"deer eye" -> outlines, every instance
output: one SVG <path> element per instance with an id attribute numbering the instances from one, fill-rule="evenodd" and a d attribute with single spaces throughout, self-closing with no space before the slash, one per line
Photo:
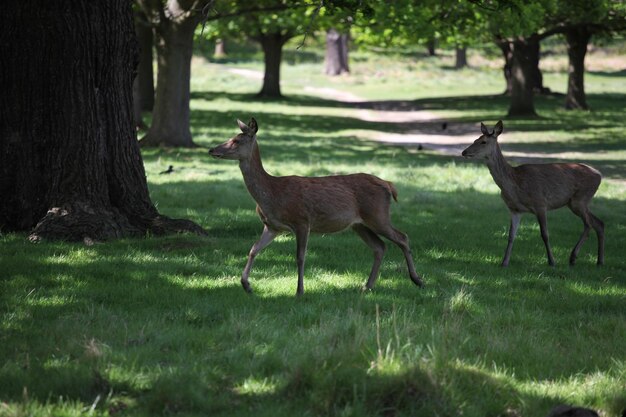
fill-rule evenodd
<path id="1" fill-rule="evenodd" d="M 483 140 L 481 143 L 482 145 L 483 143 L 483 145 L 487 143 L 487 142 Z"/>

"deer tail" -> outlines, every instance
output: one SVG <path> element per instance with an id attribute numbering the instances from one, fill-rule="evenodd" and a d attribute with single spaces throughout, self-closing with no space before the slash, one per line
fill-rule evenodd
<path id="1" fill-rule="evenodd" d="M 398 201 L 397 196 L 397 191 L 395 187 L 392 182 L 386 181 L 388 188 L 393 198 L 396 202 Z"/>

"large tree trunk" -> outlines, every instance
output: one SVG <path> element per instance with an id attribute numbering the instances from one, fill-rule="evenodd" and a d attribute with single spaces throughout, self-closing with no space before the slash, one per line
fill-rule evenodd
<path id="1" fill-rule="evenodd" d="M 533 41 L 530 41 L 526 38 L 518 38 L 511 43 L 512 56 L 511 65 L 512 85 L 511 100 L 508 112 L 509 116 L 532 116 L 536 115 L 534 104 L 533 85 L 533 80 L 535 76 L 536 66 L 533 59 L 535 46 Z"/>
<path id="2" fill-rule="evenodd" d="M 31 239 L 96 240 L 181 230 L 204 231 L 198 226 L 186 220 L 173 220 L 160 216 L 150 200 L 141 156 L 136 138 L 133 119 L 132 88 L 137 49 L 130 3 L 126 0 L 61 0 L 54 2 L 43 0 L 14 0 L 4 6 L 0 19 L 0 44 L 3 50 L 0 64 L 0 229 L 10 231 L 32 230 Z"/>
<path id="3" fill-rule="evenodd" d="M 280 68 L 282 60 L 282 50 L 284 43 L 290 38 L 280 33 L 269 33 L 267 34 L 260 34 L 256 39 L 260 42 L 264 52 L 265 74 L 262 88 L 258 95 L 262 97 L 273 98 L 278 98 L 282 97 L 280 86 Z"/>
<path id="4" fill-rule="evenodd" d="M 588 44 L 592 35 L 586 26 L 578 26 L 570 29 L 565 32 L 569 60 L 568 73 L 568 84 L 565 105 L 565 109 L 582 109 L 589 110 L 586 100 L 586 96 L 584 88 L 584 75 L 585 71 L 584 64 Z"/>
<path id="5" fill-rule="evenodd" d="M 432 57 L 436 56 L 436 39 L 434 38 L 432 38 L 427 41 L 427 47 L 428 55 Z"/>
<path id="6" fill-rule="evenodd" d="M 529 68 L 531 78 L 530 79 L 533 92 L 541 94 L 549 93 L 550 90 L 543 86 L 543 79 L 541 71 L 539 67 L 540 57 L 540 43 L 538 37 L 531 37 L 526 39 L 527 43 L 528 65 L 532 68 Z"/>
<path id="7" fill-rule="evenodd" d="M 325 69 L 325 73 L 328 75 L 335 76 L 344 73 L 349 73 L 348 53 L 349 33 L 340 33 L 332 28 L 327 31 L 326 42 Z"/>
<path id="8" fill-rule="evenodd" d="M 457 69 L 461 69 L 468 66 L 467 58 L 467 47 L 465 46 L 459 46 L 459 44 L 456 48 L 456 53 L 455 68 Z"/>
<path id="9" fill-rule="evenodd" d="M 157 73 L 157 82 L 152 124 L 146 135 L 141 141 L 142 146 L 167 146 L 190 147 L 195 146 L 190 131 L 190 78 L 194 31 L 197 23 L 196 19 L 189 18 L 178 22 L 166 19 L 160 21 L 156 31 L 157 35 L 156 47 L 158 64 Z"/>

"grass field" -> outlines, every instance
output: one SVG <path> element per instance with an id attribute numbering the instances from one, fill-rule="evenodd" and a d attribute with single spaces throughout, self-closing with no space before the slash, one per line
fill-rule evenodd
<path id="1" fill-rule="evenodd" d="M 550 235 L 557 266 L 548 268 L 536 220 L 524 216 L 509 269 L 499 268 L 508 230 L 508 213 L 485 166 L 456 157 L 366 141 L 357 132 L 365 130 L 396 132 L 401 128 L 391 123 L 359 121 L 352 105 L 303 94 L 302 85 L 337 88 L 373 100 L 405 100 L 451 121 L 493 123 L 506 114 L 507 98 L 497 96 L 503 85 L 499 69 L 480 64 L 459 73 L 449 68 L 448 56 L 431 60 L 357 54 L 352 75 L 330 80 L 321 75 L 321 63 L 309 61 L 283 65 L 285 100 L 262 102 L 253 97 L 260 83 L 195 58 L 192 85 L 192 127 L 196 142 L 204 148 L 143 150 L 152 198 L 164 215 L 194 219 L 209 231 L 208 239 L 187 235 L 108 242 L 91 246 L 63 243 L 29 244 L 23 234 L 0 235 L 0 416 L 142 416 L 161 415 L 198 416 L 545 416 L 554 405 L 564 403 L 594 408 L 604 416 L 619 416 L 626 407 L 626 162 L 626 73 L 607 69 L 586 77 L 592 113 L 561 111 L 562 98 L 538 97 L 539 118 L 506 120 L 502 139 L 504 150 L 562 153 L 593 164 L 606 174 L 591 209 L 606 223 L 606 266 L 595 267 L 596 239 L 593 234 L 583 248 L 576 268 L 567 266 L 569 252 L 583 230 L 580 221 L 565 208 L 549 214 Z M 279 238 L 258 257 L 250 278 L 255 294 L 246 295 L 238 282 L 248 251 L 263 229 L 235 162 L 210 159 L 206 150 L 237 133 L 236 117 L 247 121 L 251 115 L 259 121 L 259 141 L 266 169 L 273 175 L 322 175 L 366 171 L 396 183 L 400 201 L 392 206 L 393 223 L 410 236 L 417 270 L 427 285 L 419 290 L 410 282 L 400 250 L 390 244 L 374 292 L 361 293 L 373 260 L 369 249 L 351 232 L 310 238 L 303 298 L 296 299 L 295 240 L 289 236 Z M 546 84 L 556 91 L 564 91 L 565 74 L 558 70 L 545 72 Z M 228 66 L 260 70 L 260 63 L 231 62 Z M 157 174 L 171 165 L 176 169 L 169 175 Z"/>

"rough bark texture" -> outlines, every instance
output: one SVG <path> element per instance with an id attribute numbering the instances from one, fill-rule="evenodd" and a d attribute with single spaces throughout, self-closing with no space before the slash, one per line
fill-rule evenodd
<path id="1" fill-rule="evenodd" d="M 333 76 L 339 75 L 345 73 L 349 73 L 348 53 L 349 33 L 340 33 L 332 28 L 327 31 L 326 40 L 325 70 L 325 74 Z"/>
<path id="2" fill-rule="evenodd" d="M 279 33 L 259 34 L 255 39 L 259 41 L 264 52 L 264 57 L 265 69 L 263 85 L 261 91 L 257 94 L 262 97 L 273 98 L 278 98 L 282 97 L 280 86 L 280 69 L 282 58 L 282 49 L 284 44 L 291 36 Z"/>
<path id="3" fill-rule="evenodd" d="M 586 100 L 586 96 L 584 88 L 584 63 L 587 50 L 587 46 L 592 36 L 591 32 L 583 25 L 578 27 L 573 27 L 565 32 L 569 60 L 568 73 L 568 85 L 565 103 L 565 109 L 580 109 L 589 110 Z"/>
<path id="4" fill-rule="evenodd" d="M 137 59 L 137 47 L 130 4 L 127 0 L 12 0 L 0 16 L 0 42 L 3 58 L 0 62 L 0 218 L 0 229 L 6 231 L 32 230 L 31 239 L 97 240 L 181 230 L 204 232 L 200 227 L 186 220 L 172 220 L 159 215 L 149 197 L 145 174 L 134 128 L 132 91 L 133 75 Z"/>
<path id="5" fill-rule="evenodd" d="M 156 31 L 156 44 L 158 65 L 156 90 L 152 124 L 146 135 L 141 141 L 142 146 L 166 146 L 189 147 L 195 146 L 190 132 L 190 78 L 194 31 L 197 23 L 195 19 L 188 18 L 181 21 L 174 21 L 166 19 L 160 21 Z"/>
<path id="6" fill-rule="evenodd" d="M 460 69 L 468 66 L 467 57 L 467 47 L 463 46 L 457 46 L 456 49 L 456 54 L 455 67 L 456 69 Z"/>
<path id="7" fill-rule="evenodd" d="M 551 91 L 543 86 L 543 79 L 541 71 L 539 67 L 540 57 L 540 42 L 538 37 L 531 37 L 526 39 L 530 80 L 532 90 L 536 93 L 543 94 L 549 93 Z"/>
<path id="8" fill-rule="evenodd" d="M 508 112 L 509 116 L 531 116 L 536 115 L 534 104 L 533 87 L 533 80 L 536 75 L 536 65 L 533 59 L 535 44 L 526 38 L 519 38 L 511 42 L 512 57 L 511 64 L 512 86 L 510 106 Z"/>

